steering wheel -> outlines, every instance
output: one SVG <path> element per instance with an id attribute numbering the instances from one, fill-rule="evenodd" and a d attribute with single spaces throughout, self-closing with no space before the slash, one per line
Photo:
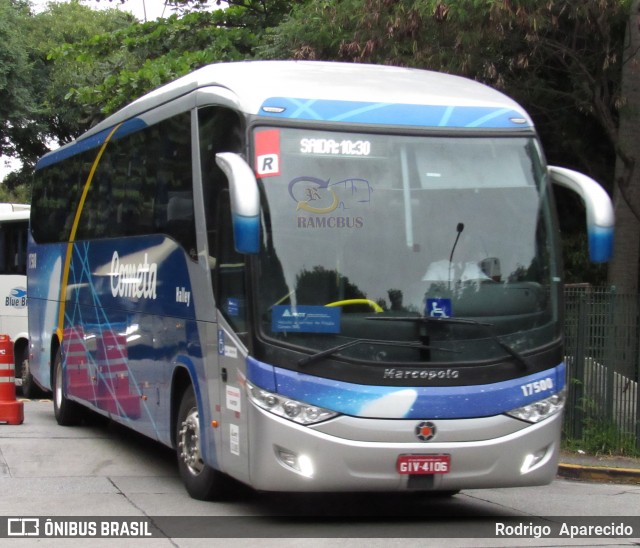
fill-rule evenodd
<path id="1" fill-rule="evenodd" d="M 373 309 L 375 313 L 380 313 L 384 311 L 382 307 L 375 302 L 369 299 L 363 298 L 357 299 L 350 299 L 332 302 L 324 305 L 324 306 L 329 307 L 335 307 L 353 305 L 359 305 L 364 304 L 368 305 Z"/>

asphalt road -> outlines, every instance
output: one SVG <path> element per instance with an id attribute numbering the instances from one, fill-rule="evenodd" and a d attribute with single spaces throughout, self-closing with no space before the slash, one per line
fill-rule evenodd
<path id="1" fill-rule="evenodd" d="M 604 546 L 631 546 L 640 544 L 640 486 L 558 480 L 548 486 L 522 489 L 495 489 L 468 491 L 447 499 L 421 495 L 357 494 L 260 494 L 238 484 L 229 500 L 222 502 L 201 502 L 189 498 L 178 476 L 173 451 L 107 421 L 90 426 L 60 428 L 54 419 L 51 401 L 25 401 L 23 425 L 0 425 L 0 534 L 7 518 L 39 517 L 42 530 L 47 517 L 102 522 L 116 516 L 151 521 L 153 539 L 127 539 L 128 546 L 229 546 L 229 539 L 242 546 L 278 547 L 299 546 L 302 537 L 306 546 L 365 546 L 369 548 L 401 546 Z M 600 523 L 631 524 L 633 535 L 575 538 L 535 538 L 535 530 L 513 539 L 495 535 L 497 524 L 550 525 Z M 86 546 L 86 539 L 28 539 L 0 538 L 0 544 L 75 546 Z M 122 539 L 91 539 L 91 545 L 123 545 Z"/>

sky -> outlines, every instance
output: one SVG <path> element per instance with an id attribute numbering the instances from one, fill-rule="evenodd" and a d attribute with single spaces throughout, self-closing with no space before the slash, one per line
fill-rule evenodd
<path id="1" fill-rule="evenodd" d="M 81 0 L 81 4 L 96 9 L 101 9 L 112 8 L 130 12 L 141 21 L 148 21 L 163 17 L 169 17 L 172 13 L 169 7 L 165 8 L 165 4 L 164 0 L 126 0 L 123 4 L 118 0 L 100 0 L 99 2 L 95 0 Z M 44 9 L 50 0 L 29 0 L 33 6 L 35 11 L 40 11 Z M 58 2 L 63 2 L 66 0 L 54 0 Z"/>
<path id="2" fill-rule="evenodd" d="M 114 0 L 110 2 L 107 0 L 102 0 L 98 2 L 95 0 L 81 0 L 82 4 L 95 9 L 113 8 L 130 12 L 140 21 L 150 21 L 162 17 L 168 17 L 173 14 L 169 7 L 165 7 L 164 0 L 128 0 L 124 3 Z M 20 163 L 12 158 L 0 157 L 0 183 L 7 174 L 19 168 Z M 44 10 L 49 2 L 49 0 L 30 0 L 33 7 L 34 11 L 39 12 Z M 63 2 L 66 0 L 55 0 L 59 2 Z"/>

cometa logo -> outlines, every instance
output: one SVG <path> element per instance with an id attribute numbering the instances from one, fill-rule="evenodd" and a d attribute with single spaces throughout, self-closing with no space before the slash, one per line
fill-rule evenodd
<path id="1" fill-rule="evenodd" d="M 110 278 L 111 290 L 114 297 L 144 298 L 149 299 L 156 299 L 157 279 L 157 262 L 148 263 L 148 254 L 144 253 L 144 261 L 138 264 L 121 262 L 117 251 L 114 251 L 111 264 Z"/>

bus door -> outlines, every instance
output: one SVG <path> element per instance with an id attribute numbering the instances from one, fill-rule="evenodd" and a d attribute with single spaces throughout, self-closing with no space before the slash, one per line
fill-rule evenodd
<path id="1" fill-rule="evenodd" d="M 216 264 L 213 272 L 214 288 L 218 313 L 218 352 L 220 372 L 220 397 L 221 435 L 222 441 L 221 456 L 223 471 L 239 479 L 248 479 L 247 414 L 247 401 L 245 396 L 244 381 L 246 374 L 246 349 L 245 345 L 247 330 L 245 270 L 245 256 L 236 252 L 232 232 L 229 196 L 228 191 L 222 191 L 219 196 L 216 220 Z"/>

